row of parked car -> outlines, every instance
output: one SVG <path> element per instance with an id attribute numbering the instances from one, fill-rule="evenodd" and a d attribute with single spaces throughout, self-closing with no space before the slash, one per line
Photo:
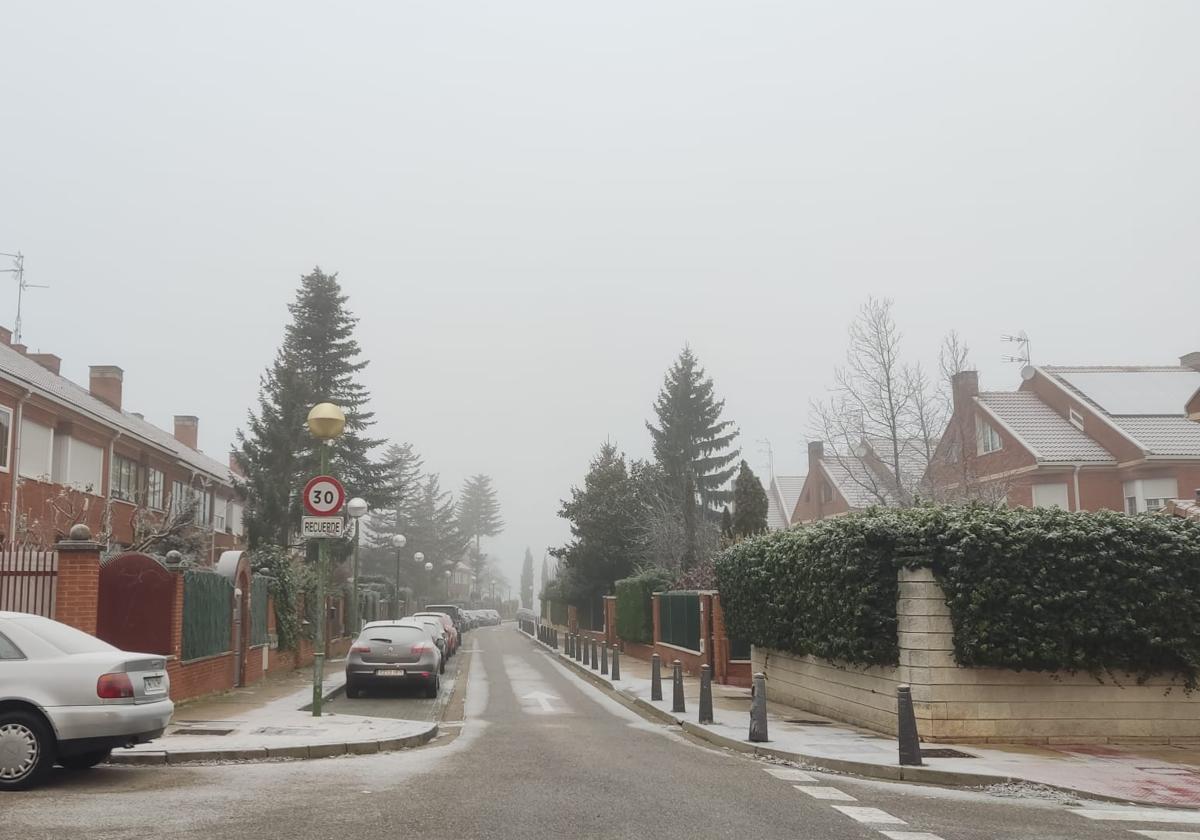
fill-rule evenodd
<path id="1" fill-rule="evenodd" d="M 456 654 L 467 631 L 482 626 L 493 626 L 501 623 L 501 616 L 496 610 L 465 610 L 454 605 L 430 605 L 423 611 L 397 619 L 371 622 L 365 625 L 353 643 L 347 655 L 345 692 L 347 698 L 357 698 L 373 687 L 418 684 L 428 698 L 438 698 L 447 661 Z"/>

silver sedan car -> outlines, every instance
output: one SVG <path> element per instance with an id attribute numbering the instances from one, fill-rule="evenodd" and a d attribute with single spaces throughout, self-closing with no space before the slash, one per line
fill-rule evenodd
<path id="1" fill-rule="evenodd" d="M 368 687 L 373 686 L 417 683 L 423 687 L 427 697 L 436 698 L 440 691 L 440 674 L 442 667 L 442 654 L 431 637 L 431 628 L 421 624 L 399 621 L 373 623 L 366 626 L 352 645 L 346 660 L 346 697 L 356 698 Z"/>
<path id="2" fill-rule="evenodd" d="M 124 652 L 79 630 L 44 617 L 14 612 L 0 612 L 0 791 L 26 789 L 44 780 L 55 764 L 71 769 L 86 769 L 105 760 L 114 748 L 145 742 L 161 736 L 175 709 L 169 697 L 169 683 L 164 656 Z"/>

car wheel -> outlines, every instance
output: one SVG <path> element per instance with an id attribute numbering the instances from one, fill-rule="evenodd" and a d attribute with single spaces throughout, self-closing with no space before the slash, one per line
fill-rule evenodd
<path id="1" fill-rule="evenodd" d="M 92 751 L 60 757 L 58 763 L 63 767 L 70 770 L 84 770 L 89 769 L 107 760 L 111 754 L 111 749 Z"/>
<path id="2" fill-rule="evenodd" d="M 361 696 L 361 689 L 357 683 L 348 679 L 345 688 L 345 694 L 348 699 L 354 699 Z"/>
<path id="3" fill-rule="evenodd" d="M 0 790 L 22 790 L 34 787 L 42 782 L 51 771 L 55 762 L 56 745 L 52 733 L 40 717 L 30 712 L 17 710 L 0 713 Z"/>
<path id="4" fill-rule="evenodd" d="M 435 674 L 426 685 L 426 698 L 435 699 L 439 696 L 440 690 L 440 678 Z"/>

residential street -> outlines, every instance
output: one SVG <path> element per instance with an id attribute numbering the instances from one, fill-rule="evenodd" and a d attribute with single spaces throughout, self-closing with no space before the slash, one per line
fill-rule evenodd
<path id="1" fill-rule="evenodd" d="M 575 677 L 510 626 L 474 631 L 462 655 L 471 658 L 465 707 L 466 722 L 457 738 L 453 719 L 442 737 L 427 747 L 397 753 L 299 762 L 193 767 L 108 767 L 78 775 L 59 772 L 44 789 L 4 796 L 5 837 L 54 840 L 85 830 L 88 838 L 196 837 L 279 838 L 460 838 L 663 837 L 818 839 L 890 837 L 902 840 L 995 840 L 999 838 L 1194 838 L 1196 834 L 1134 834 L 1131 829 L 1187 832 L 1187 823 L 1092 819 L 1126 813 L 1116 806 L 1091 803 L 1103 813 L 1080 816 L 1066 797 L 1019 798 L 856 780 L 814 772 L 809 780 L 789 769 L 694 744 L 676 731 L 645 721 Z M 1192 819 L 1197 813 L 1148 810 L 1138 816 L 1165 820 Z M 361 700 L 377 716 L 383 703 L 405 704 L 403 697 Z"/>

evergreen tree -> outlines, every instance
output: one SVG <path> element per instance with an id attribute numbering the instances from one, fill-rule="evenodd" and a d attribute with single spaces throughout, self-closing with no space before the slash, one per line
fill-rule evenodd
<path id="1" fill-rule="evenodd" d="M 422 482 L 421 473 L 423 462 L 410 443 L 391 444 L 385 451 L 384 460 L 388 467 L 383 490 L 388 500 L 382 508 L 372 510 L 367 531 L 367 541 L 370 546 L 380 548 L 391 548 L 396 535 L 407 535 L 407 527 L 410 520 L 410 512 L 420 493 Z"/>
<path id="2" fill-rule="evenodd" d="M 564 596 L 575 601 L 612 591 L 616 581 L 630 575 L 638 546 L 638 487 L 630 477 L 624 456 L 610 443 L 605 443 L 591 463 L 582 488 L 571 488 L 571 498 L 562 502 L 559 516 L 569 521 L 573 539 L 565 546 L 551 550 L 550 554 L 561 561 Z"/>
<path id="3" fill-rule="evenodd" d="M 697 562 L 700 549 L 700 519 L 718 519 L 720 507 L 731 500 L 732 494 L 725 487 L 737 469 L 732 465 L 740 454 L 737 449 L 729 450 L 737 434 L 732 421 L 720 419 L 725 401 L 715 399 L 712 379 L 707 377 L 689 347 L 685 348 L 665 376 L 664 384 L 654 405 L 658 425 L 646 422 L 651 435 L 654 455 L 662 470 L 671 495 L 679 499 L 685 541 L 682 567 L 688 569 Z"/>
<path id="4" fill-rule="evenodd" d="M 462 534 L 472 542 L 468 561 L 475 579 L 482 580 L 488 565 L 488 557 L 481 549 L 481 538 L 499 535 L 503 531 L 504 523 L 501 517 L 498 499 L 489 476 L 479 474 L 466 479 L 458 504 L 457 513 L 458 526 Z"/>
<path id="5" fill-rule="evenodd" d="M 360 349 L 353 335 L 357 320 L 346 308 L 347 299 L 336 279 L 317 268 L 303 278 L 295 299 L 288 307 L 292 318 L 275 359 L 261 379 L 257 411 L 250 411 L 246 431 L 238 431 L 238 460 L 246 476 L 241 485 L 247 497 L 246 521 L 250 545 L 287 545 L 301 517 L 300 489 L 307 478 L 316 474 L 320 463 L 317 446 L 304 425 L 310 407 L 325 400 L 337 404 L 346 414 L 346 430 L 330 448 L 330 471 L 344 482 L 350 495 L 363 497 L 374 507 L 386 503 L 386 477 L 393 466 L 386 460 L 374 462 L 370 453 L 384 442 L 367 435 L 375 419 L 367 408 L 369 393 L 356 379 L 368 362 L 360 359 Z"/>
<path id="6" fill-rule="evenodd" d="M 762 533 L 768 530 L 768 499 L 762 483 L 743 459 L 734 487 L 734 510 L 732 520 L 732 537 L 742 538 Z"/>
<path id="7" fill-rule="evenodd" d="M 526 609 L 532 609 L 534 584 L 533 575 L 533 556 L 531 551 L 527 546 L 521 574 L 521 605 Z"/>
<path id="8" fill-rule="evenodd" d="M 721 535 L 726 539 L 731 539 L 733 536 L 733 519 L 728 506 L 724 506 L 721 515 Z"/>
<path id="9" fill-rule="evenodd" d="M 439 476 L 435 474 L 429 474 L 424 478 L 409 512 L 407 542 L 404 552 L 410 563 L 414 553 L 419 552 L 425 554 L 424 561 L 434 564 L 434 574 L 439 575 L 459 562 L 466 547 L 467 538 L 460 530 L 456 521 L 454 501 L 449 493 L 441 490 Z"/>

